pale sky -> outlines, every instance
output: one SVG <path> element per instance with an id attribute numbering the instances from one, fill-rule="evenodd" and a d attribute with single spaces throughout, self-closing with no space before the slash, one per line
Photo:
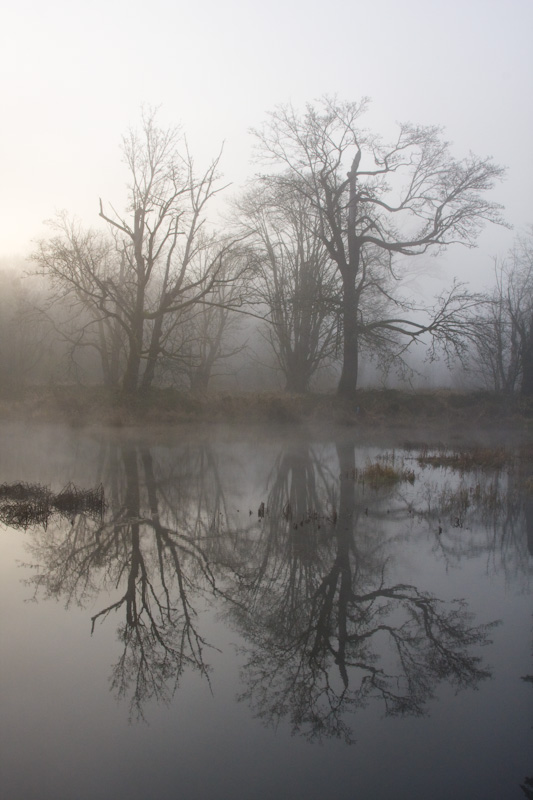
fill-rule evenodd
<path id="1" fill-rule="evenodd" d="M 2 122 L 0 126 L 0 257 L 27 254 L 32 248 L 32 241 L 48 233 L 43 223 L 64 208 L 88 225 L 98 225 L 98 197 L 121 206 L 126 176 L 120 160 L 121 135 L 139 122 L 141 104 L 160 106 L 159 120 L 165 125 L 181 124 L 199 164 L 206 164 L 225 141 L 222 170 L 233 191 L 256 169 L 250 162 L 252 140 L 247 129 L 258 125 L 275 105 L 290 101 L 298 107 L 326 93 L 348 101 L 370 96 L 373 102 L 364 124 L 387 136 L 396 121 L 443 125 L 457 155 L 490 155 L 509 170 L 507 179 L 492 196 L 507 207 L 506 216 L 517 232 L 533 221 L 533 0 L 375 0 L 363 3 L 356 0 L 276 0 L 261 4 L 253 0 L 200 1 L 194 4 L 173 0 L 85 0 L 4 0 L 0 12 L 0 46 Z M 456 250 L 447 258 L 461 278 L 478 277 L 492 255 L 504 254 L 515 233 L 499 229 L 484 233 L 475 256 Z"/>

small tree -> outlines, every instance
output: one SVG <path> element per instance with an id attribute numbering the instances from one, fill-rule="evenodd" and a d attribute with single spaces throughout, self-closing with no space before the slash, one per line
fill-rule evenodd
<path id="1" fill-rule="evenodd" d="M 354 395 L 357 385 L 359 357 L 362 333 L 367 330 L 364 312 L 367 291 L 376 285 L 368 269 L 370 251 L 377 249 L 386 261 L 392 277 L 395 256 L 412 256 L 441 250 L 456 242 L 473 247 L 485 222 L 502 223 L 499 206 L 483 197 L 503 175 L 503 170 L 489 159 L 471 155 L 459 161 L 452 156 L 449 143 L 443 140 L 439 128 L 401 124 L 396 139 L 389 143 L 359 126 L 367 106 L 367 100 L 357 103 L 325 98 L 315 105 L 308 105 L 301 116 L 290 106 L 278 106 L 263 128 L 255 131 L 261 156 L 288 171 L 284 180 L 296 188 L 313 207 L 318 217 L 320 238 L 337 269 L 342 286 L 343 364 L 338 390 L 342 395 Z M 425 324 L 413 324 L 410 319 L 395 315 L 372 321 L 372 329 L 376 332 L 381 329 L 414 339 L 429 331 L 446 338 L 447 325 L 454 322 L 454 310 L 465 311 L 465 290 L 459 286 L 451 296 L 446 294 L 446 310 L 438 302 Z"/>

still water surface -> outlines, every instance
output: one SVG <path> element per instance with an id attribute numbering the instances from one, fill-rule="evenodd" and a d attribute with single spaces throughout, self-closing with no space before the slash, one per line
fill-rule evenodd
<path id="1" fill-rule="evenodd" d="M 533 769 L 532 658 L 533 497 L 528 463 L 518 460 L 513 469 L 461 470 L 419 462 L 423 446 L 372 446 L 347 429 L 325 438 L 290 430 L 206 428 L 130 434 L 12 425 L 0 426 L 0 484 L 41 484 L 58 494 L 69 482 L 84 489 L 104 485 L 104 513 L 51 513 L 44 521 L 0 524 L 1 691 L 0 790 L 10 800 L 119 798 L 308 798 L 502 799 L 531 797 Z"/>

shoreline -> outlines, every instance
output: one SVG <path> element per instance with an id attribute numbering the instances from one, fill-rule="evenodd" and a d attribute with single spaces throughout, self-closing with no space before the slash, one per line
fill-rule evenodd
<path id="1" fill-rule="evenodd" d="M 533 435 L 533 399 L 504 396 L 489 392 L 458 392 L 449 390 L 417 391 L 410 392 L 387 389 L 362 389 L 352 401 L 330 394 L 293 395 L 273 392 L 239 394 L 219 393 L 196 395 L 171 389 L 153 389 L 146 395 L 125 396 L 99 387 L 32 387 L 16 395 L 0 397 L 0 421 L 61 422 L 76 427 L 132 428 L 149 426 L 166 427 L 176 425 L 224 423 L 328 426 L 356 428 L 362 431 L 393 430 L 408 428 L 508 429 L 521 432 L 529 438 Z"/>

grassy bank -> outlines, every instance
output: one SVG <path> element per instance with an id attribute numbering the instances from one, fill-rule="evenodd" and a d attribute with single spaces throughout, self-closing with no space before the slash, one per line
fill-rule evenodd
<path id="1" fill-rule="evenodd" d="M 344 400 L 333 395 L 312 394 L 303 396 L 279 393 L 215 394 L 196 396 L 170 389 L 152 390 L 146 395 L 128 397 L 96 387 L 42 387 L 29 389 L 16 396 L 0 397 L 0 419 L 45 422 L 62 421 L 74 426 L 101 425 L 114 427 L 176 424 L 189 422 L 284 423 L 325 423 L 373 428 L 425 426 L 432 427 L 456 425 L 490 427 L 495 425 L 533 430 L 533 402 L 486 392 L 462 393 L 448 391 L 404 392 L 396 390 L 361 390 L 354 401 Z"/>

